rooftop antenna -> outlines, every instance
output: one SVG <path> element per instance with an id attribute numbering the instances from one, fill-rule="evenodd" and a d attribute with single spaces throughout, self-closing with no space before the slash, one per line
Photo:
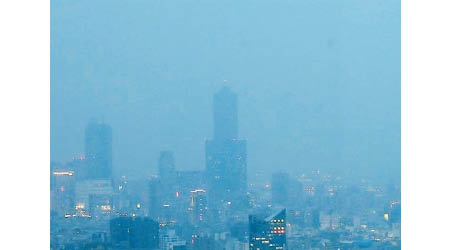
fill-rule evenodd
<path id="1" fill-rule="evenodd" d="M 229 86 L 228 80 L 224 78 L 222 81 L 223 82 L 222 87 L 228 88 Z"/>

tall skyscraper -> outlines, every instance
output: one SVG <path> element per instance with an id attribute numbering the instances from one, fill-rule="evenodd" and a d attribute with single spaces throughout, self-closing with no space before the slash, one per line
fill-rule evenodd
<path id="1" fill-rule="evenodd" d="M 110 126 L 104 123 L 97 122 L 96 120 L 91 120 L 88 124 L 85 130 L 85 155 L 88 168 L 88 179 L 110 179 L 112 175 L 112 131 Z"/>
<path id="2" fill-rule="evenodd" d="M 256 250 L 283 249 L 287 249 L 286 238 L 286 209 L 283 209 L 266 218 L 261 218 L 260 216 L 250 215 L 249 218 L 249 250 Z"/>
<path id="3" fill-rule="evenodd" d="M 205 150 L 206 148 L 206 175 L 208 187 L 209 201 L 213 207 L 232 202 L 236 202 L 245 196 L 247 187 L 247 167 L 246 140 L 238 140 L 238 99 L 236 94 L 231 91 L 228 87 L 223 87 L 219 92 L 214 95 L 214 136 L 213 140 L 206 141 Z"/>
<path id="4" fill-rule="evenodd" d="M 237 95 L 228 88 L 224 86 L 219 92 L 214 95 L 213 103 L 214 113 L 214 140 L 232 140 L 238 138 L 238 100 Z"/>
<path id="5" fill-rule="evenodd" d="M 175 160 L 172 152 L 170 151 L 162 151 L 158 160 L 158 173 L 161 180 L 164 185 L 173 186 L 175 183 L 177 175 L 175 168 Z"/>

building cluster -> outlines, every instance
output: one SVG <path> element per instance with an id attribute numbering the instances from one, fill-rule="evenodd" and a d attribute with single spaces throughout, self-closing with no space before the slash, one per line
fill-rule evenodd
<path id="1" fill-rule="evenodd" d="M 246 141 L 238 138 L 238 97 L 227 87 L 223 87 L 214 97 L 214 136 L 205 142 L 205 169 L 193 171 L 178 170 L 173 152 L 167 150 L 161 152 L 158 161 L 158 174 L 141 180 L 129 180 L 124 176 L 113 176 L 112 135 L 110 125 L 93 120 L 85 128 L 85 152 L 65 164 L 51 163 L 51 249 L 161 249 L 165 250 L 186 249 L 224 249 L 228 250 L 299 249 L 400 249 L 400 203 L 399 188 L 394 185 L 382 187 L 366 181 L 352 185 L 347 184 L 339 177 L 317 171 L 310 173 L 301 173 L 297 176 L 281 172 L 272 173 L 270 182 L 257 177 L 255 181 L 248 182 L 249 176 L 258 176 L 247 172 L 247 150 Z"/>

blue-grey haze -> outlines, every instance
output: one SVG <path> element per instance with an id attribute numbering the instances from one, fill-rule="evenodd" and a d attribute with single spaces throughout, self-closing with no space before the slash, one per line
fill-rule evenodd
<path id="1" fill-rule="evenodd" d="M 291 0 L 287 1 L 263 0 L 226 1 L 150 0 L 51 0 L 51 160 L 65 162 L 84 151 L 84 129 L 92 116 L 111 124 L 113 136 L 113 165 L 115 173 L 136 177 L 156 173 L 159 151 L 170 149 L 174 152 L 178 169 L 204 169 L 205 139 L 213 137 L 212 97 L 225 82 L 239 95 L 239 137 L 247 140 L 249 178 L 255 172 L 284 170 L 296 174 L 318 168 L 356 177 L 381 176 L 399 180 L 400 172 L 400 0 Z"/>

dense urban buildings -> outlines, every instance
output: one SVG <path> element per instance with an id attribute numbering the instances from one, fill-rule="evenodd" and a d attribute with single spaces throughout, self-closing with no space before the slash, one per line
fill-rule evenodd
<path id="1" fill-rule="evenodd" d="M 270 173 L 247 172 L 247 141 L 238 138 L 238 96 L 228 87 L 224 87 L 213 97 L 214 136 L 205 143 L 206 168 L 199 170 L 182 170 L 174 152 L 166 149 L 159 152 L 159 156 L 153 160 L 157 174 L 131 180 L 125 175 L 114 175 L 113 167 L 111 127 L 104 122 L 90 121 L 85 129 L 85 155 L 78 155 L 66 163 L 52 163 L 50 167 L 51 221 L 51 249 L 122 249 L 207 250 L 211 249 L 242 250 L 286 249 L 293 250 L 315 249 L 401 249 L 401 218 L 400 187 L 395 184 L 381 185 L 375 180 L 362 179 L 355 182 L 346 180 L 342 176 L 318 170 L 304 171 L 300 163 L 293 163 L 298 171 L 292 173 L 280 172 L 277 167 Z"/>

